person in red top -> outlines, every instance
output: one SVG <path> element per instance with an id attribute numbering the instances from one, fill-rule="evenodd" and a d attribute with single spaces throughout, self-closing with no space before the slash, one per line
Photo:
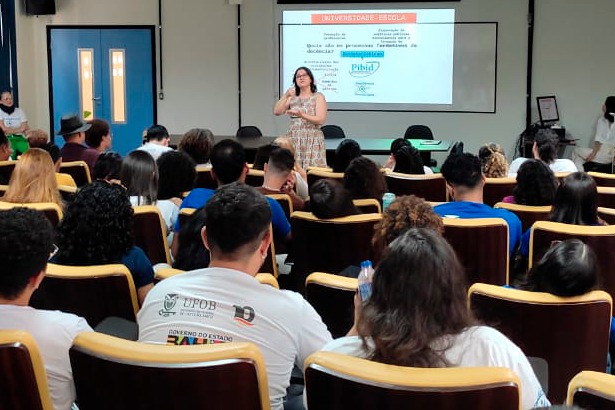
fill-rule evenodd
<path id="1" fill-rule="evenodd" d="M 63 136 L 65 143 L 61 150 L 61 154 L 63 162 L 82 161 L 86 162 L 89 168 L 91 173 L 94 165 L 100 153 L 98 150 L 84 146 L 85 138 L 85 132 L 92 126 L 89 124 L 84 124 L 78 116 L 73 115 L 63 116 L 60 123 L 61 127 L 57 134 Z"/>

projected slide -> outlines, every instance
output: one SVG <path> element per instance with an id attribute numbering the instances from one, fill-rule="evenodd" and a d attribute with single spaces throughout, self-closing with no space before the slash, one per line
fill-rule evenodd
<path id="1" fill-rule="evenodd" d="M 292 85 L 293 72 L 298 67 L 307 65 L 313 72 L 319 89 L 330 103 L 405 104 L 432 104 L 449 105 L 453 103 L 453 63 L 455 35 L 454 18 L 454 10 L 450 9 L 432 10 L 380 10 L 334 11 L 330 10 L 310 11 L 283 11 L 282 42 L 281 91 L 285 90 Z"/>

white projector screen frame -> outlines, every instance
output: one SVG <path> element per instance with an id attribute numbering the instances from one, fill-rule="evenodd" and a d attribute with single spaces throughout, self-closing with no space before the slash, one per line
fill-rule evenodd
<path id="1" fill-rule="evenodd" d="M 360 102 L 334 102 L 332 97 L 328 103 L 329 111 L 383 111 L 416 112 L 492 113 L 496 113 L 497 91 L 497 66 L 498 22 L 469 22 L 437 23 L 433 22 L 421 24 L 442 25 L 450 25 L 454 27 L 454 44 L 452 74 L 452 100 L 450 104 L 440 104 Z M 295 29 L 299 26 L 311 26 L 317 24 L 289 24 L 279 23 L 278 28 L 278 90 L 281 96 L 288 87 L 292 78 L 292 72 L 289 76 L 290 68 L 284 69 L 283 53 L 285 28 L 291 27 Z M 325 77 L 314 69 L 316 83 L 327 97 L 327 85 L 318 83 Z M 367 10 L 327 10 L 323 12 L 370 12 Z M 390 10 L 394 12 L 412 12 L 417 10 Z M 320 10 L 299 10 L 306 12 L 321 12 Z M 381 13 L 389 10 L 376 10 Z M 343 26 L 329 24 L 327 26 Z"/>

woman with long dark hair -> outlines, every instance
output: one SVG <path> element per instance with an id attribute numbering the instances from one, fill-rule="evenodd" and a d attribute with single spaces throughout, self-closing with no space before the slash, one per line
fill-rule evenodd
<path id="1" fill-rule="evenodd" d="M 358 303 L 355 315 L 355 326 L 347 336 L 330 342 L 323 349 L 360 357 L 387 364 L 414 367 L 509 367 L 521 380 L 521 400 L 523 409 L 550 405 L 526 357 L 520 349 L 500 332 L 490 327 L 478 325 L 467 308 L 467 302 L 464 271 L 451 246 L 436 232 L 423 228 L 412 228 L 393 241 L 374 273 L 372 285 L 372 294 L 366 302 Z"/>
<path id="2" fill-rule="evenodd" d="M 352 160 L 360 156 L 361 156 L 361 149 L 359 145 L 355 140 L 346 138 L 339 143 L 337 148 L 336 148 L 333 166 L 332 167 L 333 172 L 338 173 L 343 173 L 346 169 Z"/>
<path id="3" fill-rule="evenodd" d="M 584 170 L 583 164 L 586 162 L 592 162 L 600 164 L 611 164 L 613 160 L 615 141 L 615 96 L 608 96 L 602 106 L 602 114 L 598 119 L 596 125 L 596 131 L 593 148 L 588 148 L 578 147 L 573 152 L 572 158 L 579 170 Z"/>
<path id="4" fill-rule="evenodd" d="M 159 177 L 158 170 L 155 160 L 149 153 L 140 150 L 136 150 L 129 153 L 123 161 L 120 174 L 120 178 L 123 184 L 126 188 L 132 205 L 136 206 L 141 205 L 155 205 L 160 211 L 167 228 L 167 234 L 170 236 L 177 220 L 181 201 L 177 198 L 158 200 L 158 181 Z M 167 239 L 172 240 L 172 236 Z"/>
<path id="5" fill-rule="evenodd" d="M 318 92 L 313 75 L 310 69 L 306 67 L 299 67 L 295 72 L 293 78 L 293 84 L 274 106 L 274 114 L 278 116 L 284 114 L 289 115 L 292 122 L 286 135 L 290 138 L 295 148 L 297 159 L 302 167 L 306 169 L 310 166 L 317 166 L 322 167 L 326 166 L 326 157 L 324 136 L 320 128 L 326 121 L 327 113 L 327 105 L 324 95 Z"/>

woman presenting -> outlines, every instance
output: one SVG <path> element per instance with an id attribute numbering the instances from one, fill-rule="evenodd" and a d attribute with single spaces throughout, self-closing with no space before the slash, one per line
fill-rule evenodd
<path id="1" fill-rule="evenodd" d="M 326 156 L 324 136 L 319 127 L 325 122 L 327 114 L 327 106 L 324 96 L 317 91 L 312 72 L 306 67 L 300 67 L 295 72 L 293 80 L 294 87 L 289 88 L 286 92 L 274 106 L 274 115 L 288 114 L 292 122 L 286 135 L 290 138 L 295 148 L 297 160 L 304 169 L 310 166 L 317 166 L 322 167 L 326 166 Z"/>
<path id="2" fill-rule="evenodd" d="M 615 128 L 614 124 L 615 102 L 615 96 L 608 96 L 602 107 L 603 115 L 598 119 L 596 127 L 596 132 L 593 149 L 580 147 L 575 149 L 573 153 L 572 158 L 579 171 L 584 171 L 583 162 L 592 162 L 602 164 L 611 164 L 613 160 L 615 141 Z"/>

